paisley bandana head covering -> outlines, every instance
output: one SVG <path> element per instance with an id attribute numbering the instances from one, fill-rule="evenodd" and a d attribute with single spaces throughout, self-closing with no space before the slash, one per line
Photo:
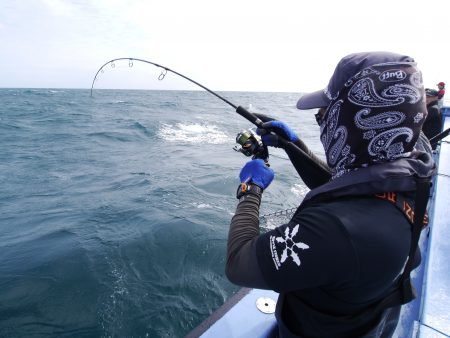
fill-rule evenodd
<path id="1" fill-rule="evenodd" d="M 414 62 L 385 62 L 380 64 L 374 64 L 360 70 L 350 76 L 336 95 L 330 102 L 320 123 L 321 131 L 321 138 L 325 151 L 328 165 L 332 168 L 333 179 L 347 172 L 372 165 L 410 156 L 413 151 L 427 113 L 421 73 Z"/>
<path id="2" fill-rule="evenodd" d="M 330 79 L 326 88 L 312 93 L 305 94 L 297 101 L 297 109 L 307 109 L 327 107 L 332 99 L 336 98 L 340 91 L 344 86 L 348 79 L 360 71 L 370 66 L 390 62 L 414 62 L 414 59 L 408 56 L 398 54 L 389 52 L 363 52 L 350 54 L 341 59 L 336 67 L 333 75 Z"/>

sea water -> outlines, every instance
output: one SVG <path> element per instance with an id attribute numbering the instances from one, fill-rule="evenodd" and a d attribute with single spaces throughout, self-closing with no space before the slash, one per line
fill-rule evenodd
<path id="1" fill-rule="evenodd" d="M 205 91 L 161 91 L 95 90 L 91 98 L 89 90 L 49 89 L 0 89 L 0 337 L 182 337 L 199 324 L 240 288 L 228 282 L 224 272 L 228 227 L 237 203 L 235 196 L 239 171 L 249 158 L 233 150 L 237 133 L 253 126 L 229 106 Z M 252 111 L 266 114 L 287 122 L 314 151 L 320 153 L 319 131 L 312 112 L 296 110 L 297 93 L 221 92 L 227 99 Z M 276 216 L 278 211 L 296 207 L 308 191 L 282 150 L 273 148 L 271 152 L 270 162 L 276 176 L 271 186 L 264 193 L 260 214 L 276 214 L 262 218 L 262 231 L 284 221 Z"/>

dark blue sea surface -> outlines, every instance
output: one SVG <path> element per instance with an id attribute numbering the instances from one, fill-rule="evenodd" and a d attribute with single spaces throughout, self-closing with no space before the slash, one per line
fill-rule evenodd
<path id="1" fill-rule="evenodd" d="M 42 89 L 0 89 L 0 337 L 183 337 L 235 293 L 240 288 L 229 283 L 224 274 L 226 243 L 229 223 L 237 203 L 235 195 L 240 168 L 250 159 L 233 150 L 236 133 L 253 126 L 222 101 L 204 91 L 161 91 L 95 90 L 92 98 L 88 90 Z M 301 112 L 294 108 L 299 95 L 294 93 L 222 92 L 226 98 L 253 111 L 271 115 L 289 123 L 315 152 L 321 151 L 313 112 Z M 271 149 L 271 165 L 277 176 L 262 198 L 261 215 L 297 206 L 307 190 L 281 149 Z M 262 224 L 267 227 L 277 225 L 275 216 L 271 223 Z"/>

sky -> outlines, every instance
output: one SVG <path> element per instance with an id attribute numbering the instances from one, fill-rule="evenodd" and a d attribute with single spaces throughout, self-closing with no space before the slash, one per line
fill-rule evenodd
<path id="1" fill-rule="evenodd" d="M 448 59 L 446 42 L 450 36 L 450 0 L 425 1 L 421 0 L 271 0 L 189 0 L 0 0 L 0 88 L 89 88 L 98 69 L 109 60 L 121 57 L 141 58 L 163 65 L 194 79 L 212 90 L 228 91 L 306 92 L 325 88 L 339 60 L 345 55 L 356 52 L 385 50 L 414 57 L 423 73 L 425 87 L 434 88 L 439 81 L 450 82 L 450 66 L 444 62 Z M 185 81 L 169 73 L 163 81 L 157 81 L 160 70 L 150 65 L 133 63 L 133 68 L 123 61 L 115 63 L 114 68 L 108 66 L 95 84 L 96 88 L 150 89 L 196 89 Z"/>

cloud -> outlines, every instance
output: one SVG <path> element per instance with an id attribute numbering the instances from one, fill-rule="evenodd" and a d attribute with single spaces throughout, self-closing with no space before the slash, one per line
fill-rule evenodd
<path id="1" fill-rule="evenodd" d="M 0 86 L 8 86 L 16 70 L 27 69 L 31 77 L 40 79 L 44 87 L 48 77 L 39 72 L 44 64 L 64 72 L 55 71 L 54 76 L 66 84 L 73 78 L 75 88 L 88 84 L 93 72 L 106 61 L 118 57 L 137 57 L 160 63 L 201 81 L 215 89 L 240 90 L 302 91 L 324 88 L 339 58 L 349 53 L 367 50 L 389 50 L 410 55 L 416 58 L 424 72 L 424 77 L 431 85 L 450 77 L 449 71 L 442 67 L 439 52 L 443 36 L 450 35 L 449 26 L 440 24 L 446 21 L 444 8 L 448 8 L 447 0 L 435 0 L 432 7 L 415 0 L 406 5 L 388 0 L 380 0 L 375 4 L 365 0 L 348 0 L 344 9 L 341 2 L 330 0 L 315 2 L 288 0 L 276 3 L 268 0 L 231 0 L 220 3 L 208 0 L 71 0 L 36 0 L 26 2 L 3 0 L 0 15 L 0 37 L 2 41 L 2 52 L 0 56 L 0 74 L 12 67 L 7 78 L 0 78 Z"/>
<path id="2" fill-rule="evenodd" d="M 53 15 L 60 16 L 69 16 L 73 14 L 74 12 L 74 7 L 71 2 L 67 1 L 59 0 L 42 0 L 44 5 L 48 8 Z"/>

